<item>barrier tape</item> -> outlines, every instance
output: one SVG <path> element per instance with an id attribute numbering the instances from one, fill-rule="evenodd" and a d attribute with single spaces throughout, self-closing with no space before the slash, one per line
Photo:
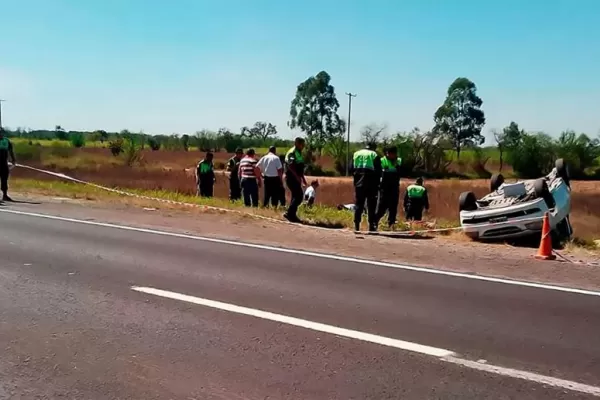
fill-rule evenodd
<path id="1" fill-rule="evenodd" d="M 252 217 L 266 221 L 296 226 L 300 226 L 327 231 L 350 232 L 357 234 L 406 237 L 420 235 L 426 233 L 437 233 L 464 230 L 464 227 L 435 228 L 415 230 L 413 229 L 401 231 L 380 231 L 376 232 L 364 231 L 335 230 L 335 229 L 306 225 L 300 225 L 286 221 L 233 209 L 177 201 L 142 195 L 108 187 L 97 184 L 72 177 L 64 174 L 33 167 L 21 164 L 16 164 L 16 166 L 46 174 L 74 182 L 93 187 L 125 196 L 138 198 L 146 200 L 159 202 L 176 205 L 184 206 L 237 214 Z M 470 228 L 490 227 L 491 226 L 504 225 L 505 221 L 496 223 L 488 223 L 469 225 Z M 521 219 L 520 221 L 530 222 L 543 220 L 543 217 Z M 414 222 L 411 224 L 423 225 L 429 222 Z"/>

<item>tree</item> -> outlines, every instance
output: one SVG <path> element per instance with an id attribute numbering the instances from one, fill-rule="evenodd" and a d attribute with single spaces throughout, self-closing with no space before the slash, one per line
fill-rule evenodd
<path id="1" fill-rule="evenodd" d="M 185 134 L 184 133 L 181 137 L 181 144 L 184 150 L 184 151 L 188 151 L 190 142 L 190 138 L 189 135 Z"/>
<path id="2" fill-rule="evenodd" d="M 68 134 L 61 125 L 56 125 L 55 128 L 55 135 L 57 139 L 62 140 L 67 140 L 69 139 L 69 135 Z"/>
<path id="3" fill-rule="evenodd" d="M 101 143 L 105 143 L 103 142 L 108 139 L 109 135 L 108 134 L 105 130 L 97 130 L 93 132 L 94 139 L 99 140 Z"/>
<path id="4" fill-rule="evenodd" d="M 386 140 L 385 132 L 388 126 L 374 124 L 372 123 L 361 128 L 360 134 L 362 142 L 367 146 L 372 145 L 378 147 L 382 142 Z"/>
<path id="5" fill-rule="evenodd" d="M 233 153 L 238 147 L 242 147 L 242 136 L 234 134 L 226 127 L 223 127 L 218 130 L 217 135 L 219 139 L 223 144 L 223 146 L 228 153 Z"/>
<path id="6" fill-rule="evenodd" d="M 333 158 L 334 162 L 334 166 L 337 172 L 342 175 L 345 174 L 346 169 L 347 157 L 347 145 L 345 135 L 345 121 L 342 119 L 340 121 L 341 126 L 337 129 L 337 132 L 330 137 L 324 148 L 326 154 Z"/>
<path id="7" fill-rule="evenodd" d="M 522 133 L 518 142 L 512 144 L 507 150 L 507 160 L 519 177 L 526 178 L 538 178 L 551 170 L 553 167 L 556 156 L 556 145 L 553 139 L 548 134 L 541 133 Z"/>
<path id="8" fill-rule="evenodd" d="M 525 136 L 525 131 L 520 129 L 518 124 L 513 121 L 508 126 L 504 128 L 502 132 L 499 132 L 495 130 L 492 132 L 496 141 L 500 157 L 499 162 L 499 169 L 501 172 L 503 168 L 504 158 L 504 154 L 509 151 L 510 151 L 520 144 L 524 134 Z"/>
<path id="9" fill-rule="evenodd" d="M 277 131 L 276 126 L 270 123 L 265 122 L 261 121 L 257 121 L 251 129 L 246 126 L 241 128 L 241 135 L 244 136 L 255 139 L 258 139 L 262 141 L 266 141 L 269 137 L 273 137 L 277 135 Z"/>
<path id="10" fill-rule="evenodd" d="M 434 132 L 439 133 L 449 138 L 457 155 L 457 159 L 460 159 L 460 152 L 463 147 L 468 146 L 481 145 L 485 139 L 481 132 L 485 122 L 485 118 L 484 113 L 481 109 L 483 101 L 477 96 L 475 84 L 466 78 L 458 78 L 448 87 L 447 96 L 444 102 L 437 110 L 434 115 L 434 121 L 435 123 Z"/>
<path id="11" fill-rule="evenodd" d="M 195 140 L 199 151 L 204 152 L 213 151 L 217 152 L 220 148 L 217 144 L 217 136 L 214 132 L 207 130 L 202 130 L 195 133 Z"/>
<path id="12" fill-rule="evenodd" d="M 154 136 L 152 136 L 148 138 L 148 144 L 150 147 L 152 151 L 156 151 L 160 150 L 161 144 L 161 142 L 158 137 Z"/>
<path id="13" fill-rule="evenodd" d="M 330 84 L 331 78 L 327 72 L 321 71 L 315 76 L 309 78 L 298 85 L 295 96 L 291 103 L 290 112 L 290 120 L 287 125 L 292 129 L 298 128 L 306 134 L 308 149 L 310 151 L 314 149 L 320 153 L 325 144 L 330 139 L 339 132 L 343 125 L 338 114 L 339 104 L 335 94 L 335 88 Z"/>
<path id="14" fill-rule="evenodd" d="M 600 157 L 600 141 L 597 139 L 593 139 L 582 133 L 578 135 L 573 130 L 568 130 L 561 133 L 557 143 L 557 150 L 558 156 L 568 161 L 573 177 L 579 178 L 585 175 L 585 170 L 590 167 L 594 166 L 598 157 Z"/>

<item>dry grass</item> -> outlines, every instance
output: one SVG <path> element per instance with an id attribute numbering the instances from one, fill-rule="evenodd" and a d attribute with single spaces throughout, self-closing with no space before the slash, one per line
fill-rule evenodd
<path id="1" fill-rule="evenodd" d="M 93 168 L 57 168 L 57 170 L 80 179 L 112 187 L 129 188 L 157 192 L 174 193 L 184 196 L 194 196 L 195 190 L 194 179 L 190 172 L 182 169 L 152 168 L 131 168 L 120 165 L 98 165 Z M 485 180 L 432 180 L 426 182 L 430 198 L 431 208 L 428 218 L 437 220 L 438 226 L 455 225 L 458 218 L 458 208 L 457 199 L 462 191 L 472 191 L 479 195 L 486 194 L 489 182 Z M 586 241 L 600 238 L 600 211 L 597 206 L 600 202 L 600 188 L 597 182 L 573 182 L 572 213 L 572 222 L 577 236 Z M 351 180 L 346 178 L 319 178 L 321 185 L 318 190 L 317 199 L 318 204 L 331 207 L 341 203 L 353 203 L 353 188 Z M 225 174 L 218 173 L 215 188 L 215 198 L 223 200 L 228 197 L 228 180 Z M 37 180 L 52 181 L 57 178 L 27 170 L 17 169 L 13 175 L 20 178 L 33 178 Z M 343 225 L 349 225 L 345 213 L 343 218 L 337 215 L 327 217 L 333 225 L 338 217 L 344 219 Z M 408 182 L 404 181 L 403 188 Z"/>

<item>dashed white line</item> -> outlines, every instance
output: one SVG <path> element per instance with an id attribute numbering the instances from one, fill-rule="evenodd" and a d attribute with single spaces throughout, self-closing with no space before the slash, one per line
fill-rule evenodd
<path id="1" fill-rule="evenodd" d="M 525 380 L 566 390 L 575 391 L 600 397 L 600 388 L 593 386 L 543 375 L 535 373 L 487 364 L 455 357 L 451 357 L 444 358 L 443 361 L 484 372 L 491 373 L 508 377 Z"/>
<path id="2" fill-rule="evenodd" d="M 600 397 L 600 388 L 593 386 L 543 375 L 535 373 L 488 364 L 464 359 L 453 351 L 420 344 L 339 327 L 289 316 L 222 302 L 150 287 L 134 286 L 130 288 L 135 291 L 165 298 L 186 302 L 220 310 L 267 320 L 307 329 L 385 346 L 435 357 L 441 361 L 480 371 L 550 386 L 566 390 L 575 391 Z"/>
<path id="3" fill-rule="evenodd" d="M 228 240 L 205 237 L 137 227 L 100 222 L 83 220 L 65 217 L 13 210 L 0 209 L 0 213 L 4 213 L 28 216 L 101 227 L 180 238 L 257 249 L 334 260 L 373 266 L 405 270 L 452 277 L 525 287 L 594 296 L 600 296 L 600 291 L 587 290 L 553 285 L 476 275 L 437 269 L 413 266 L 351 257 L 293 249 Z"/>
<path id="4" fill-rule="evenodd" d="M 139 292 L 200 305 L 212 308 L 259 318 L 290 325 L 301 327 L 312 330 L 378 344 L 437 357 L 445 357 L 454 356 L 453 352 L 447 350 L 381 336 L 347 329 L 311 321 L 255 309 L 187 295 L 159 289 L 147 287 L 140 287 L 134 286 L 132 289 Z"/>

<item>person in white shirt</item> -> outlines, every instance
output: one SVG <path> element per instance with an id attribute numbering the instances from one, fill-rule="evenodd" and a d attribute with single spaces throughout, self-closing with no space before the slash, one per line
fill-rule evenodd
<path id="1" fill-rule="evenodd" d="M 260 170 L 264 179 L 264 189 L 263 206 L 268 207 L 269 203 L 274 207 L 276 207 L 280 201 L 281 193 L 283 185 L 282 177 L 283 173 L 283 166 L 279 156 L 277 156 L 275 146 L 271 146 L 268 153 L 258 161 L 257 166 Z"/>
<path id="2" fill-rule="evenodd" d="M 319 186 L 319 184 L 318 180 L 314 180 L 306 190 L 304 194 L 304 200 L 306 203 L 308 207 L 312 207 L 314 204 L 316 196 L 316 190 Z"/>

